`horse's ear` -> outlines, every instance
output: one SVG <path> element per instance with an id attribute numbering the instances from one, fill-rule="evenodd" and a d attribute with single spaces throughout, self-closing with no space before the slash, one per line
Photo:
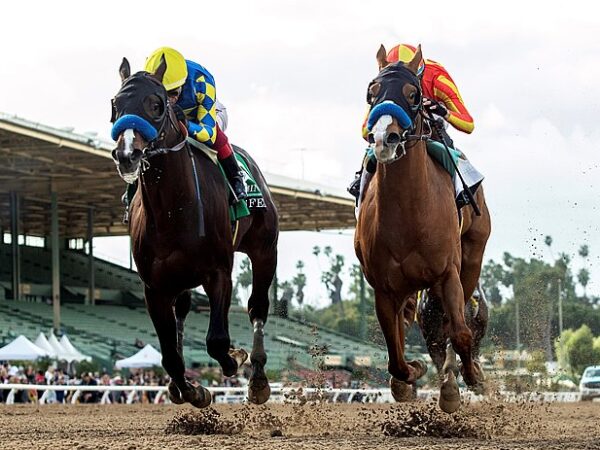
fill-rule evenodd
<path id="1" fill-rule="evenodd" d="M 122 83 L 123 82 L 130 76 L 131 72 L 130 65 L 127 59 L 124 57 L 121 64 L 119 68 L 119 72 L 121 79 Z"/>
<path id="2" fill-rule="evenodd" d="M 387 52 L 383 44 L 382 44 L 379 49 L 376 55 L 376 57 L 379 69 L 380 70 L 387 66 L 389 63 L 387 60 Z"/>
<path id="3" fill-rule="evenodd" d="M 167 67 L 166 61 L 163 54 L 161 57 L 160 63 L 156 71 L 153 75 L 158 81 L 162 83 L 163 78 L 166 71 Z"/>
<path id="4" fill-rule="evenodd" d="M 416 75 L 418 72 L 419 66 L 422 60 L 422 56 L 421 45 L 419 44 L 412 60 L 406 65 L 408 69 Z"/>

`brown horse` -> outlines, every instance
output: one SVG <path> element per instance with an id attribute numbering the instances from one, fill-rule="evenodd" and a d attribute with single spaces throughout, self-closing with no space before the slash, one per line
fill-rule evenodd
<path id="1" fill-rule="evenodd" d="M 419 290 L 428 289 L 431 297 L 439 300 L 443 309 L 443 328 L 462 361 L 463 378 L 470 388 L 481 388 L 482 374 L 473 361 L 473 334 L 465 322 L 465 304 L 477 284 L 486 243 L 490 233 L 490 218 L 481 187 L 475 196 L 482 214 L 477 217 L 470 206 L 462 210 L 463 221 L 462 229 L 456 207 L 454 185 L 448 173 L 428 156 L 425 143 L 430 130 L 423 113 L 420 82 L 416 75 L 421 55 L 420 46 L 413 61 L 405 65 L 401 63 L 388 65 L 385 49 L 382 45 L 377 54 L 380 73 L 369 86 L 368 96 L 372 107 L 370 115 L 370 138 L 378 164 L 376 174 L 363 198 L 355 235 L 355 250 L 367 279 L 374 289 L 376 313 L 384 334 L 388 351 L 392 393 L 397 402 L 407 400 L 412 397 L 412 385 L 428 370 L 422 361 L 405 361 L 403 309 L 409 297 Z M 453 413 L 460 404 L 455 368 L 449 365 L 445 371 L 441 388 L 440 405 L 443 410 Z"/>
<path id="2" fill-rule="evenodd" d="M 249 384 L 249 400 L 258 405 L 269 399 L 270 389 L 264 369 L 267 357 L 263 344 L 264 327 L 269 309 L 268 290 L 274 276 L 277 260 L 278 220 L 277 212 L 264 178 L 254 161 L 241 149 L 235 149 L 247 159 L 250 169 L 264 196 L 266 208 L 240 220 L 234 234 L 229 217 L 228 188 L 219 168 L 207 157 L 187 146 L 185 126 L 178 121 L 161 81 L 166 67 L 164 60 L 154 75 L 142 71 L 131 76 L 129 63 L 124 59 L 119 69 L 122 85 L 113 103 L 113 137 L 117 143 L 113 156 L 120 175 L 128 182 L 138 182 L 138 189 L 131 205 L 130 228 L 133 256 L 144 285 L 146 306 L 158 336 L 163 357 L 162 362 L 171 379 L 168 389 L 170 399 L 175 403 L 189 402 L 198 408 L 210 405 L 211 395 L 205 387 L 192 385 L 184 376 L 183 340 L 184 322 L 191 305 L 190 289 L 203 286 L 210 301 L 210 320 L 206 341 L 208 354 L 221 364 L 224 375 L 233 376 L 249 355 L 244 351 L 230 349 L 228 317 L 232 291 L 231 275 L 234 250 L 246 253 L 252 262 L 253 274 L 252 292 L 248 302 L 249 317 L 254 329 L 254 341 L 250 359 L 253 369 Z"/>

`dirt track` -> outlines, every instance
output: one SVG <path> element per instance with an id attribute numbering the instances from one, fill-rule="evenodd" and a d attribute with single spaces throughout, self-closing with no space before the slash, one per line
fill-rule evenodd
<path id="1" fill-rule="evenodd" d="M 143 405 L 88 405 L 0 406 L 0 448 L 5 449 L 159 449 L 164 448 L 193 449 L 212 448 L 220 450 L 249 448 L 256 449 L 350 449 L 354 450 L 381 449 L 600 449 L 600 403 L 587 403 L 542 405 L 493 403 L 467 406 L 452 418 L 423 403 L 407 405 L 270 405 L 266 406 L 222 405 L 200 412 L 187 406 Z M 181 434 L 186 433 L 216 433 L 214 434 Z"/>

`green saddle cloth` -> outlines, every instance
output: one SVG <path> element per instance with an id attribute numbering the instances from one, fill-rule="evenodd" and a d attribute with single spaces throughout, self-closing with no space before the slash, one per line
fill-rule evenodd
<path id="1" fill-rule="evenodd" d="M 437 141 L 431 140 L 426 141 L 426 147 L 428 154 L 448 172 L 453 180 L 454 180 L 456 174 L 456 170 L 455 168 L 458 163 L 459 157 L 462 156 L 462 152 L 453 148 L 449 148 L 451 155 L 450 157 L 443 144 Z M 452 162 L 453 159 L 454 165 Z"/>
<path id="2" fill-rule="evenodd" d="M 247 199 L 244 201 L 240 201 L 230 206 L 230 218 L 232 222 L 238 220 L 251 214 L 251 209 L 259 209 L 266 208 L 266 206 L 263 195 L 259 187 L 244 158 L 239 154 L 234 152 L 236 158 L 241 169 L 244 173 L 244 182 L 246 183 Z M 226 181 L 227 178 L 220 163 L 218 165 Z"/>

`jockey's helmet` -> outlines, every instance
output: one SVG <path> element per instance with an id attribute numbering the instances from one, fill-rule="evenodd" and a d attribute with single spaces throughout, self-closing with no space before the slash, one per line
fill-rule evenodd
<path id="1" fill-rule="evenodd" d="M 167 91 L 173 90 L 183 86 L 187 77 L 187 67 L 185 59 L 181 53 L 174 49 L 169 47 L 162 47 L 155 50 L 147 59 L 145 65 L 144 70 L 150 73 L 155 73 L 157 70 L 161 62 L 161 58 L 164 57 L 167 67 L 163 77 L 162 83 Z"/>
<path id="2" fill-rule="evenodd" d="M 408 44 L 399 44 L 391 49 L 388 53 L 386 58 L 389 63 L 401 62 L 406 63 L 410 62 L 414 57 L 418 48 Z M 421 59 L 417 72 L 417 76 L 421 76 L 423 72 L 425 67 L 425 63 L 423 59 Z"/>

